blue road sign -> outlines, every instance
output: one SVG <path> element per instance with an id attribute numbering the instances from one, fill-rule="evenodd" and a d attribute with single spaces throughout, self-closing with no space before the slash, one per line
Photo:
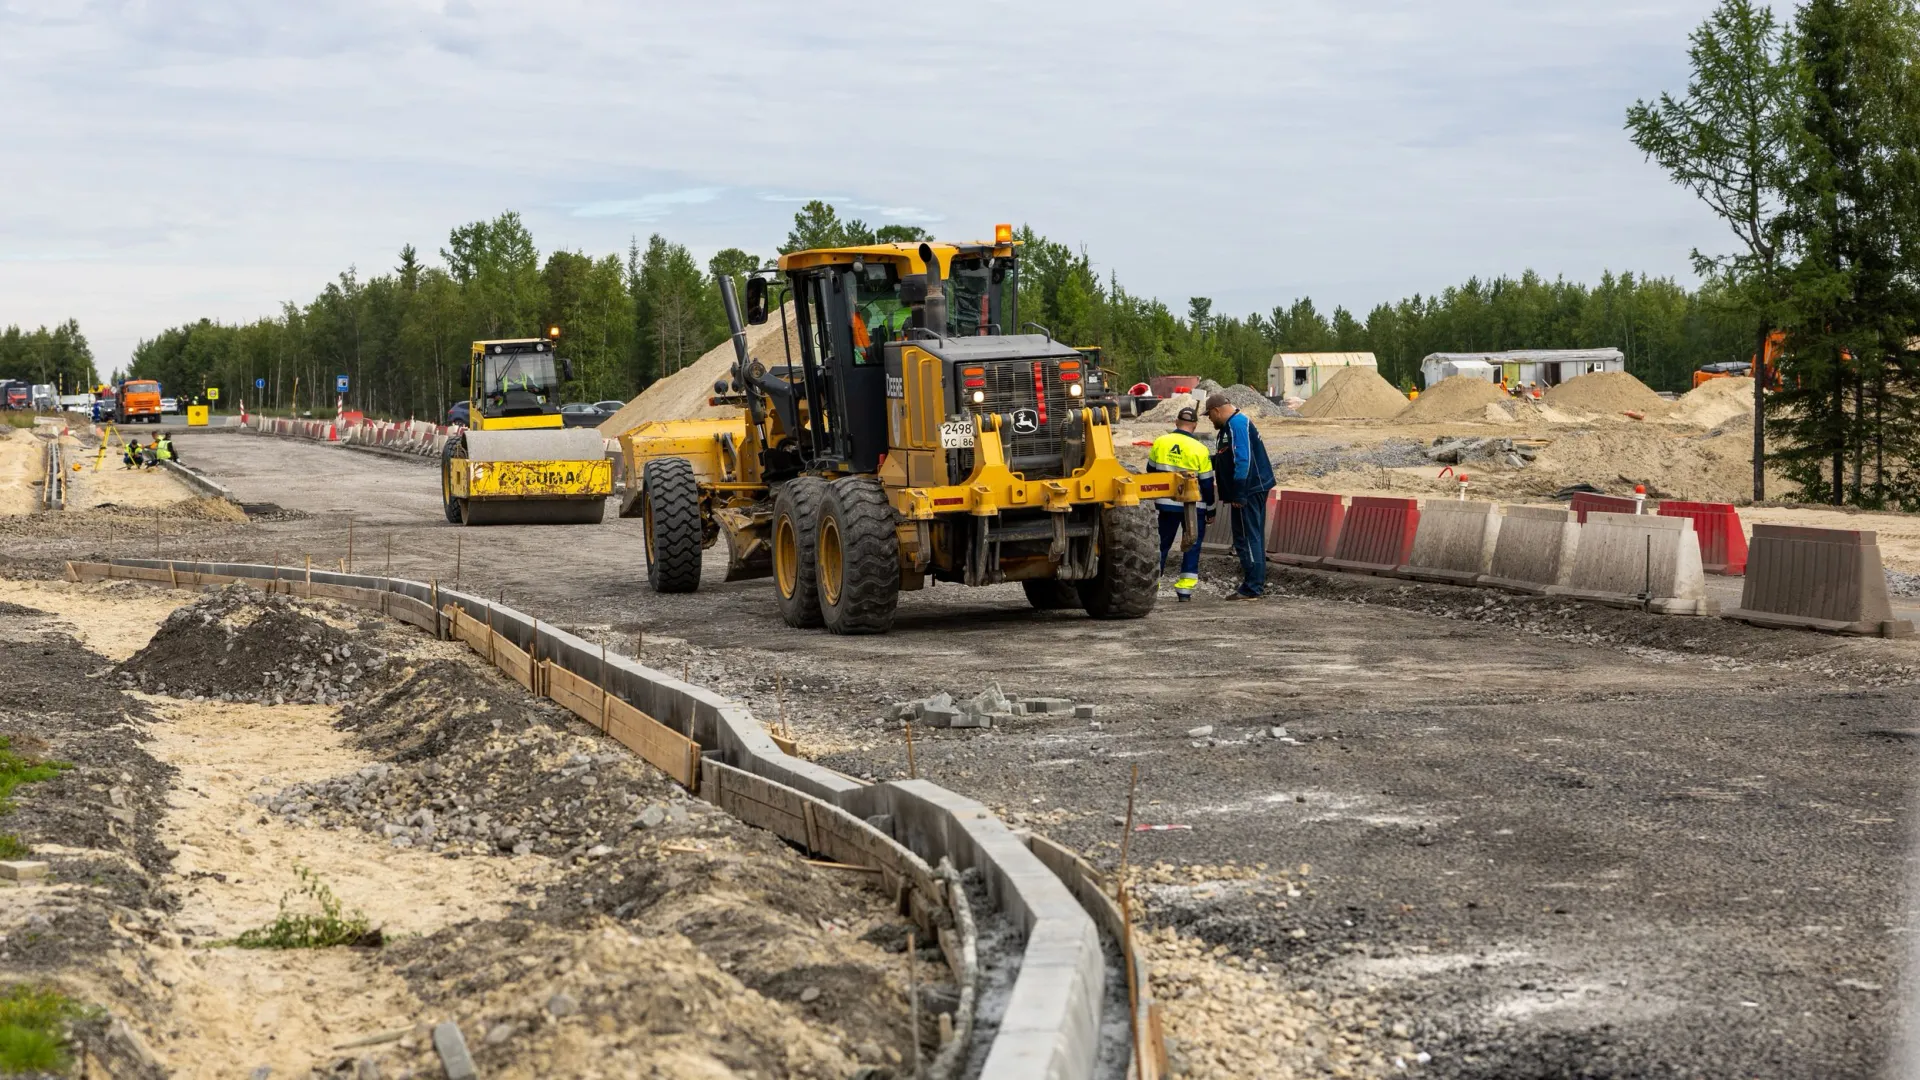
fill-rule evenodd
<path id="1" fill-rule="evenodd" d="M 263 378 L 256 378 L 254 382 L 256 389 L 264 389 L 267 381 Z"/>
<path id="2" fill-rule="evenodd" d="M 344 374 L 336 376 L 336 389 L 337 393 L 346 394 L 349 389 L 349 377 Z"/>

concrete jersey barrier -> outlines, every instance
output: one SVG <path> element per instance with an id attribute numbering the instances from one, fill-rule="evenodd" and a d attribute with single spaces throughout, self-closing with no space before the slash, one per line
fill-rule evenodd
<path id="1" fill-rule="evenodd" d="M 1475 585 L 1489 570 L 1502 523 L 1501 507 L 1493 502 L 1431 499 L 1422 503 L 1412 547 L 1406 561 L 1397 568 L 1396 575 L 1411 579 L 1460 585 Z"/>
<path id="2" fill-rule="evenodd" d="M 379 576 L 242 564 L 182 563 L 169 560 L 115 559 L 104 567 L 146 570 L 178 585 L 193 585 L 204 578 L 276 582 L 296 592 L 351 600 L 357 590 L 391 593 L 380 609 L 445 636 L 446 623 L 435 607 L 454 606 L 502 638 L 531 664 L 553 662 L 698 743 L 705 753 L 733 768 L 841 808 L 861 821 L 887 820 L 893 837 L 928 864 L 943 861 L 980 872 L 990 899 L 1027 935 L 1023 958 L 980 1076 L 1008 1080 L 1093 1080 L 1100 1057 L 1101 1004 L 1106 986 L 1106 957 L 1095 923 L 1069 885 L 982 804 L 922 780 L 898 781 L 868 785 L 784 752 L 748 710 L 704 689 L 642 665 L 484 597 L 418 582 Z M 1140 1007 L 1146 1009 L 1150 996 L 1143 986 Z"/>
<path id="3" fill-rule="evenodd" d="M 1569 586 L 1582 528 L 1571 509 L 1552 507 L 1511 506 L 1506 508 L 1488 572 L 1477 582 L 1483 586 L 1543 596 L 1550 588 Z"/>
<path id="4" fill-rule="evenodd" d="M 1913 622 L 1894 617 L 1875 532 L 1755 524 L 1740 606 L 1728 612 L 1728 617 L 1764 627 L 1798 627 L 1855 635 L 1902 637 L 1913 635 Z"/>
<path id="5" fill-rule="evenodd" d="M 1549 593 L 1675 615 L 1717 615 L 1718 603 L 1707 598 L 1698 542 L 1690 518 L 1592 512 L 1582 527 L 1569 586 L 1549 588 Z"/>

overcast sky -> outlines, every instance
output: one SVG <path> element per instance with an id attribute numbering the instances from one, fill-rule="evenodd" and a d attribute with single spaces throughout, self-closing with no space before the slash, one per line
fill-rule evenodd
<path id="1" fill-rule="evenodd" d="M 1710 9 L 1710 0 L 1038 0 L 933 4 L 419 0 L 265 3 L 260 0 L 0 0 L 0 325 L 80 320 L 105 371 L 124 362 L 138 339 L 192 318 L 244 321 L 308 298 L 350 263 L 367 275 L 391 267 L 403 242 L 435 254 L 453 225 L 516 209 L 541 247 L 609 253 L 655 230 L 705 256 L 730 245 L 771 256 L 800 201 L 826 197 L 850 217 L 921 224 L 948 239 L 984 238 L 996 221 L 1022 222 L 1088 251 L 1099 269 L 1184 311 L 1189 295 L 1213 296 L 1218 312 L 1263 311 L 1301 295 L 1357 308 L 1466 279 L 1527 269 L 1588 281 L 1610 267 L 1687 277 L 1689 248 L 1724 246 L 1717 224 L 1634 150 L 1621 128 L 1632 100 L 1685 86 L 1685 36 Z"/>

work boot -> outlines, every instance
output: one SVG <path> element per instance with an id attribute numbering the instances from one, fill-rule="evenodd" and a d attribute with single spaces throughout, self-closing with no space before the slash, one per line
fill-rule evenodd
<path id="1" fill-rule="evenodd" d="M 1175 581 L 1173 586 L 1179 602 L 1186 602 L 1191 600 L 1198 583 L 1197 575 L 1182 575 Z"/>

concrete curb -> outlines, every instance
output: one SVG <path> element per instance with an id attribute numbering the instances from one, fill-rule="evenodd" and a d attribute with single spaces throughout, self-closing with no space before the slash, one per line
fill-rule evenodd
<path id="1" fill-rule="evenodd" d="M 69 564 L 70 576 L 112 576 L 115 568 L 167 574 L 157 580 L 190 587 L 225 580 L 305 583 L 297 592 L 353 600 L 360 589 L 394 595 L 380 602 L 381 610 L 444 636 L 444 620 L 433 605 L 454 605 L 487 623 L 516 647 L 589 681 L 699 744 L 707 759 L 828 805 L 861 822 L 886 820 L 894 842 L 914 858 L 904 874 L 917 879 L 930 863 L 980 872 L 992 902 L 1027 933 L 1023 960 L 980 1075 L 1002 1080 L 1092 1080 L 1098 1062 L 1100 1016 L 1107 966 L 1099 931 L 1065 874 L 1056 874 L 1023 840 L 981 804 L 923 780 L 864 783 L 784 752 L 746 708 L 482 597 L 405 579 L 243 564 L 117 558 L 109 563 Z M 1143 985 L 1141 1009 L 1150 1009 Z"/>
<path id="2" fill-rule="evenodd" d="M 166 460 L 159 463 L 169 472 L 179 478 L 199 494 L 239 504 L 237 497 L 225 486 L 175 460 Z"/>

